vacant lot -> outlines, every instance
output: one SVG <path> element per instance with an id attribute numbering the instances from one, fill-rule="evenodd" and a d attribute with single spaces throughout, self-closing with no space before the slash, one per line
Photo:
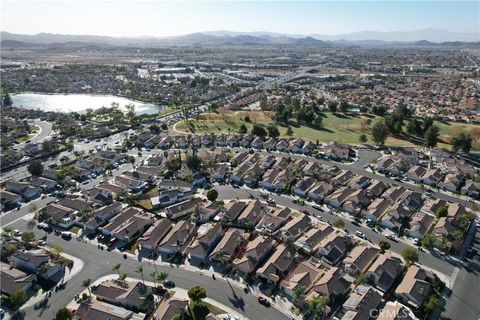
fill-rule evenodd
<path id="1" fill-rule="evenodd" d="M 308 140 L 324 142 L 334 141 L 354 145 L 359 143 L 359 135 L 366 134 L 370 143 L 372 140 L 370 133 L 370 127 L 382 118 L 375 116 L 351 116 L 340 114 L 336 114 L 326 113 L 323 119 L 323 128 L 319 129 L 312 127 L 298 124 L 294 122 L 290 125 L 293 131 L 293 137 L 300 137 Z M 247 128 L 249 132 L 254 124 L 265 125 L 273 124 L 274 112 L 248 111 L 236 111 L 223 114 L 211 113 L 204 113 L 198 119 L 188 120 L 177 124 L 176 129 L 181 131 L 193 133 L 238 133 L 241 125 L 244 124 Z M 443 142 L 439 144 L 439 147 L 447 147 L 451 137 L 461 131 L 467 131 L 476 126 L 465 124 L 450 124 L 436 123 L 440 128 L 440 138 Z M 390 146 L 414 146 L 416 142 L 393 137 L 389 137 L 385 143 Z M 278 126 L 282 138 L 286 136 L 287 126 Z M 480 150 L 480 142 L 474 141 L 474 149 Z M 250 121 L 245 121 L 247 116 Z"/>

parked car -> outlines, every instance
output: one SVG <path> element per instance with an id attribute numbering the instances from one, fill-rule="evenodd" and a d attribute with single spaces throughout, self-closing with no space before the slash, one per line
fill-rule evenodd
<path id="1" fill-rule="evenodd" d="M 419 246 L 421 243 L 420 239 L 416 238 L 413 239 L 413 244 L 417 246 Z"/>
<path id="2" fill-rule="evenodd" d="M 48 227 L 50 225 L 46 224 L 48 223 L 42 222 L 38 224 L 37 223 L 37 228 L 40 229 L 44 229 Z"/>
<path id="3" fill-rule="evenodd" d="M 313 208 L 323 212 L 323 210 L 321 206 L 317 204 L 313 204 L 312 206 Z"/>
<path id="4" fill-rule="evenodd" d="M 394 235 L 388 234 L 390 235 L 386 235 L 386 238 L 393 241 L 396 241 L 396 239 Z"/>
<path id="5" fill-rule="evenodd" d="M 68 231 L 64 231 L 60 233 L 61 237 L 67 240 L 70 240 L 72 237 L 72 233 Z"/>
<path id="6" fill-rule="evenodd" d="M 357 231 L 355 232 L 356 236 L 357 236 L 363 239 L 366 239 L 366 237 L 364 233 L 359 231 Z"/>
<path id="7" fill-rule="evenodd" d="M 258 302 L 263 305 L 267 307 L 270 306 L 270 302 L 264 297 L 260 296 L 258 298 Z"/>
<path id="8" fill-rule="evenodd" d="M 170 287 L 175 287 L 175 283 L 171 280 L 164 280 L 163 283 L 164 286 L 167 287 L 172 288 Z"/>
<path id="9" fill-rule="evenodd" d="M 275 200 L 269 197 L 270 198 L 267 198 L 266 202 L 271 205 L 274 205 L 275 204 Z"/>

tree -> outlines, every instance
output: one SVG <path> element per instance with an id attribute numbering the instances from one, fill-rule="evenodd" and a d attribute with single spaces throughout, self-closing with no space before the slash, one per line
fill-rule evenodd
<path id="1" fill-rule="evenodd" d="M 53 253 L 56 257 L 56 259 L 59 259 L 60 255 L 64 252 L 64 248 L 61 246 L 55 246 L 52 250 Z"/>
<path id="2" fill-rule="evenodd" d="M 89 293 L 90 299 L 92 296 L 90 286 L 92 283 L 92 279 L 88 278 L 82 281 L 82 286 L 86 288 L 87 288 L 87 289 Z"/>
<path id="3" fill-rule="evenodd" d="M 287 127 L 287 129 L 286 134 L 290 137 L 294 134 L 293 129 L 292 131 L 291 127 Z"/>
<path id="4" fill-rule="evenodd" d="M 363 273 L 361 274 L 355 279 L 354 283 L 358 285 L 364 283 L 368 280 L 368 278 L 367 274 Z"/>
<path id="5" fill-rule="evenodd" d="M 259 125 L 254 125 L 251 131 L 252 135 L 264 137 L 267 135 L 267 132 L 264 127 L 263 127 Z"/>
<path id="6" fill-rule="evenodd" d="M 135 271 L 136 272 L 141 274 L 142 279 L 142 283 L 145 285 L 143 270 L 143 268 L 140 264 L 140 267 L 139 265 Z"/>
<path id="7" fill-rule="evenodd" d="M 334 227 L 338 228 L 342 228 L 346 225 L 345 224 L 344 220 L 340 219 L 337 219 L 332 223 Z"/>
<path id="8" fill-rule="evenodd" d="M 464 238 L 464 232 L 461 230 L 456 230 L 452 232 L 452 237 L 457 240 L 463 240 Z"/>
<path id="9" fill-rule="evenodd" d="M 292 237 L 288 236 L 284 239 L 284 242 L 285 246 L 290 247 L 293 245 L 293 241 L 294 242 Z"/>
<path id="10" fill-rule="evenodd" d="M 32 174 L 34 176 L 40 176 L 43 172 L 43 165 L 41 161 L 39 160 L 31 160 L 27 168 L 31 175 Z"/>
<path id="11" fill-rule="evenodd" d="M 428 249 L 432 246 L 435 240 L 435 236 L 433 234 L 429 233 L 425 235 L 424 236 L 422 239 L 422 246 Z"/>
<path id="12" fill-rule="evenodd" d="M 218 196 L 218 191 L 214 189 L 210 189 L 207 193 L 207 199 L 212 202 L 216 200 Z"/>
<path id="13" fill-rule="evenodd" d="M 448 215 L 448 207 L 445 205 L 439 208 L 435 211 L 435 215 L 439 218 L 443 217 L 447 217 Z"/>
<path id="14" fill-rule="evenodd" d="M 17 309 L 26 301 L 27 297 L 26 292 L 22 289 L 17 289 L 15 290 L 14 290 L 9 299 L 13 309 Z"/>
<path id="15" fill-rule="evenodd" d="M 188 290 L 188 295 L 189 299 L 193 301 L 194 303 L 198 303 L 199 302 L 207 297 L 206 290 L 203 288 L 199 286 L 194 286 Z"/>
<path id="16" fill-rule="evenodd" d="M 69 320 L 73 319 L 73 315 L 71 311 L 69 309 L 65 308 L 62 308 L 58 310 L 55 316 L 55 320 Z"/>
<path id="17" fill-rule="evenodd" d="M 423 128 L 421 129 L 423 129 L 423 133 L 425 133 L 433 124 L 434 123 L 432 118 L 428 117 L 423 119 L 423 125 L 422 123 Z"/>
<path id="18" fill-rule="evenodd" d="M 364 143 L 366 143 L 368 140 L 368 138 L 366 134 L 361 134 L 359 137 L 359 142 Z"/>
<path id="19" fill-rule="evenodd" d="M 186 163 L 187 167 L 193 170 L 199 170 L 201 166 L 202 160 L 196 155 L 192 155 L 188 157 L 187 156 Z"/>
<path id="20" fill-rule="evenodd" d="M 112 271 L 116 271 L 119 277 L 120 277 L 120 272 L 121 264 L 119 263 L 117 264 L 112 267 Z"/>
<path id="21" fill-rule="evenodd" d="M 21 240 L 26 243 L 28 243 L 34 240 L 35 239 L 35 235 L 34 232 L 30 232 L 26 231 L 21 233 Z"/>
<path id="22" fill-rule="evenodd" d="M 164 281 L 168 276 L 168 272 L 162 271 L 164 272 L 159 272 L 157 275 L 157 280 L 160 281 Z"/>
<path id="23" fill-rule="evenodd" d="M 9 93 L 7 91 L 3 96 L 3 105 L 6 106 L 11 106 L 13 103 L 13 101 Z"/>
<path id="24" fill-rule="evenodd" d="M 323 119 L 322 115 L 317 115 L 314 120 L 314 124 L 316 128 L 322 128 L 323 126 Z"/>
<path id="25" fill-rule="evenodd" d="M 329 101 L 328 104 L 328 108 L 332 113 L 336 113 L 338 104 L 336 101 Z"/>
<path id="26" fill-rule="evenodd" d="M 438 126 L 434 125 L 433 125 L 429 127 L 424 134 L 424 143 L 426 147 L 432 148 L 436 146 L 438 142 L 439 134 L 439 130 Z"/>
<path id="27" fill-rule="evenodd" d="M 267 127 L 268 135 L 270 137 L 275 137 L 275 138 L 279 136 L 280 134 L 279 130 L 278 129 L 275 125 L 271 125 Z"/>
<path id="28" fill-rule="evenodd" d="M 349 103 L 347 101 L 343 100 L 341 100 L 340 105 L 340 109 L 342 113 L 347 113 L 350 107 Z"/>
<path id="29" fill-rule="evenodd" d="M 305 286 L 299 286 L 295 288 L 292 293 L 292 302 L 295 303 L 300 300 L 305 292 Z"/>
<path id="30" fill-rule="evenodd" d="M 383 145 L 388 135 L 388 130 L 384 121 L 378 121 L 373 125 L 371 130 L 372 132 L 372 137 L 375 144 L 379 145 Z"/>
<path id="31" fill-rule="evenodd" d="M 424 307 L 424 311 L 427 313 L 430 313 L 438 307 L 439 303 L 439 302 L 438 298 L 435 295 L 431 295 L 429 299 L 427 303 L 426 303 Z"/>
<path id="32" fill-rule="evenodd" d="M 464 152 L 469 153 L 472 147 L 472 138 L 468 135 L 463 132 L 460 132 L 455 136 L 451 139 L 452 149 L 453 152 L 458 152 L 460 149 Z"/>
<path id="33" fill-rule="evenodd" d="M 380 248 L 382 253 L 383 253 L 391 247 L 389 243 L 386 241 L 382 240 L 379 242 L 379 246 Z"/>
<path id="34" fill-rule="evenodd" d="M 417 262 L 419 257 L 418 252 L 415 248 L 411 248 L 411 247 L 409 248 L 405 248 L 402 252 L 401 254 L 404 260 L 406 261 L 407 265 L 411 265 Z"/>
<path id="35" fill-rule="evenodd" d="M 417 119 L 411 119 L 407 124 L 407 128 L 406 128 L 408 133 L 417 136 L 422 136 L 423 132 L 422 125 Z"/>
<path id="36" fill-rule="evenodd" d="M 239 129 L 239 134 L 246 134 L 247 132 L 248 131 L 246 126 L 244 125 L 246 124 L 241 124 L 240 128 Z"/>
<path id="37" fill-rule="evenodd" d="M 322 319 L 324 318 L 324 314 L 325 310 L 329 303 L 330 302 L 328 297 L 319 295 L 319 296 L 312 298 L 308 303 L 308 308 L 311 313 L 312 317 L 313 320 Z"/>

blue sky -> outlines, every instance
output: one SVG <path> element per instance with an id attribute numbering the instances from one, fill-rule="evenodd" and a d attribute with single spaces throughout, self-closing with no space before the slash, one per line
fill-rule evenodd
<path id="1" fill-rule="evenodd" d="M 433 28 L 459 32 L 480 33 L 480 1 L 474 1 L 340 1 L 216 1 L 212 2 L 196 1 L 106 1 L 94 0 L 72 1 L 45 1 L 1 0 L 1 29 L 8 32 L 31 34 L 42 32 L 73 34 L 91 34 L 121 36 L 166 36 L 213 30 L 248 31 L 265 31 L 295 34 L 326 34 L 331 35 L 363 31 L 404 31 Z"/>

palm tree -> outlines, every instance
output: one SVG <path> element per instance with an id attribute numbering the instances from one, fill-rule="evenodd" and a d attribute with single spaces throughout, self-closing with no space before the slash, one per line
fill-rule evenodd
<path id="1" fill-rule="evenodd" d="M 119 276 L 118 281 L 122 282 L 120 283 L 124 283 L 127 281 L 125 281 L 128 276 L 128 274 L 126 273 L 120 273 Z"/>
<path id="2" fill-rule="evenodd" d="M 86 288 L 87 288 L 87 289 L 89 293 L 90 299 L 92 296 L 90 286 L 92 283 L 92 279 L 88 278 L 86 279 L 82 282 L 82 286 Z"/>
<path id="3" fill-rule="evenodd" d="M 158 273 L 157 274 L 157 281 L 161 281 L 165 280 L 168 276 L 168 272 L 163 271 Z"/>
<path id="4" fill-rule="evenodd" d="M 153 272 L 149 274 L 152 279 L 153 279 L 155 289 L 157 287 L 156 282 L 156 277 L 157 273 L 155 272 Z"/>
<path id="5" fill-rule="evenodd" d="M 145 285 L 144 279 L 143 268 L 141 265 L 140 266 L 139 265 L 135 271 L 136 272 L 141 274 L 143 284 Z"/>
<path id="6" fill-rule="evenodd" d="M 121 263 L 117 264 L 112 267 L 112 271 L 116 271 L 120 278 L 120 270 L 121 264 L 119 264 Z"/>
<path id="7" fill-rule="evenodd" d="M 311 299 L 308 303 L 308 308 L 311 313 L 314 320 L 320 319 L 324 319 L 324 314 L 325 310 L 329 303 L 329 301 L 328 297 L 322 296 L 318 296 L 318 297 Z"/>

